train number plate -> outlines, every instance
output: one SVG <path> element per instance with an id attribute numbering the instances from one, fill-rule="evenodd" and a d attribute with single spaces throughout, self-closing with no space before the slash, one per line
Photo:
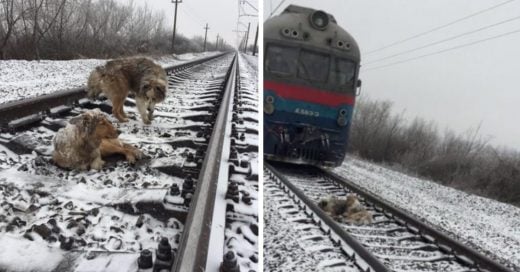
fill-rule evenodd
<path id="1" fill-rule="evenodd" d="M 307 109 L 296 108 L 294 112 L 297 114 L 309 116 L 315 117 L 319 117 L 319 112 L 315 111 L 305 110 Z"/>

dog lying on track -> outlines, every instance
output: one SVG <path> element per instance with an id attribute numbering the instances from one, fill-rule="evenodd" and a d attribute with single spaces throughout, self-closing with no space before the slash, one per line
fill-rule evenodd
<path id="1" fill-rule="evenodd" d="M 76 117 L 72 118 L 67 126 L 58 131 L 53 140 L 54 147 L 53 156 L 53 161 L 62 168 L 83 170 L 92 169 L 100 170 L 104 164 L 102 157 L 106 157 L 115 154 L 123 154 L 130 163 L 135 163 L 136 159 L 140 159 L 143 153 L 131 145 L 121 142 L 118 138 L 118 133 L 116 129 L 112 124 L 99 109 L 88 111 Z"/>
<path id="2" fill-rule="evenodd" d="M 354 194 L 349 194 L 346 199 L 339 198 L 332 196 L 321 199 L 318 205 L 323 210 L 336 220 L 345 221 L 349 223 L 353 223 L 359 225 L 365 224 L 369 224 L 373 222 L 372 214 L 365 209 L 359 201 L 359 199 Z"/>
<path id="3" fill-rule="evenodd" d="M 112 103 L 112 111 L 114 116 L 121 122 L 127 122 L 128 119 L 123 109 L 124 102 L 129 93 L 134 94 L 137 107 L 142 119 L 145 124 L 150 124 L 153 117 L 153 113 L 156 103 L 162 102 L 165 98 L 168 84 L 166 73 L 162 67 L 156 64 L 151 59 L 140 57 L 133 58 L 125 58 L 108 61 L 104 66 L 98 66 L 90 74 L 87 85 L 87 90 L 89 98 L 94 98 L 103 92 Z"/>

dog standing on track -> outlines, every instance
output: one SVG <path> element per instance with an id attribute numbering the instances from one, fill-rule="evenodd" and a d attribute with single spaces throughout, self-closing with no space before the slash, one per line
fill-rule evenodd
<path id="1" fill-rule="evenodd" d="M 123 154 L 130 163 L 135 163 L 136 159 L 142 158 L 142 152 L 136 148 L 119 140 L 117 130 L 101 111 L 97 109 L 88 111 L 76 117 L 70 119 L 69 124 L 57 132 L 53 140 L 54 147 L 53 156 L 53 161 L 62 168 L 84 170 L 93 169 L 100 170 L 105 163 L 101 158 L 115 154 Z"/>
<path id="2" fill-rule="evenodd" d="M 168 83 L 166 73 L 162 67 L 156 64 L 150 59 L 142 57 L 136 57 L 132 58 L 122 58 L 109 61 L 103 66 L 98 66 L 90 74 L 87 85 L 87 90 L 89 98 L 94 98 L 103 92 L 112 103 L 112 114 L 121 122 L 127 122 L 128 118 L 123 109 L 124 102 L 129 93 L 134 94 L 137 107 L 142 119 L 143 123 L 150 124 L 153 118 L 153 114 L 156 103 L 162 102 L 166 97 Z"/>

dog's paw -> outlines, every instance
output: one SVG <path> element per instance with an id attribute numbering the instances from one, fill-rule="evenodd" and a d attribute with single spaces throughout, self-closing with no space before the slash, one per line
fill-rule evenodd
<path id="1" fill-rule="evenodd" d="M 147 125 L 150 125 L 151 123 L 151 121 L 150 120 L 146 118 L 147 119 L 143 119 L 143 123 Z"/>
<path id="2" fill-rule="evenodd" d="M 130 154 L 126 156 L 126 160 L 131 164 L 135 164 L 136 162 L 136 157 L 132 154 Z"/>
<path id="3" fill-rule="evenodd" d="M 141 151 L 137 149 L 134 151 L 134 155 L 138 160 L 139 158 L 139 160 L 144 158 L 144 153 Z"/>
<path id="4" fill-rule="evenodd" d="M 104 161 L 100 159 L 97 159 L 93 161 L 90 166 L 91 166 L 91 169 L 100 170 L 101 170 L 103 166 L 105 163 Z"/>

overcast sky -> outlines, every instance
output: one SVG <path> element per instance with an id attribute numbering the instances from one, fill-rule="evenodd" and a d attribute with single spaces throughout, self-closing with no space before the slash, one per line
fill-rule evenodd
<path id="1" fill-rule="evenodd" d="M 492 144 L 508 146 L 520 150 L 520 32 L 459 49 L 384 68 L 369 70 L 376 67 L 435 52 L 520 29 L 520 18 L 479 32 L 407 54 L 370 64 L 368 62 L 382 58 L 509 19 L 520 16 L 520 1 L 512 1 L 497 8 L 402 44 L 370 54 L 365 53 L 456 20 L 507 1 L 503 0 L 373 0 L 369 1 L 339 0 L 318 1 L 312 0 L 284 1 L 276 14 L 292 3 L 324 10 L 332 14 L 340 24 L 355 37 L 362 51 L 362 66 L 361 77 L 363 81 L 362 95 L 367 95 L 372 98 L 392 100 L 396 112 L 403 112 L 410 119 L 416 116 L 435 121 L 441 130 L 449 128 L 461 133 L 477 126 L 481 123 L 481 135 L 491 138 Z M 265 0 L 264 9 L 264 19 L 281 1 L 279 0 Z"/>
<path id="2" fill-rule="evenodd" d="M 204 28 L 207 22 L 209 27 L 208 34 L 208 40 L 215 42 L 218 33 L 223 37 L 228 44 L 235 46 L 236 42 L 236 33 L 234 31 L 237 26 L 239 0 L 184 0 L 178 5 L 177 22 L 177 32 L 189 37 L 200 36 L 204 37 Z M 145 2 L 151 8 L 160 12 L 164 12 L 166 19 L 166 24 L 173 30 L 174 6 L 171 0 L 134 0 L 134 4 L 144 5 Z M 243 16 L 240 21 L 244 24 L 239 26 L 239 30 L 243 31 L 247 29 L 247 24 L 251 21 L 251 29 L 249 43 L 254 42 L 255 33 L 258 20 L 258 17 Z M 247 14 L 258 13 L 246 4 L 243 4 L 244 10 Z M 248 0 L 254 7 L 258 8 L 257 0 Z M 126 3 L 130 0 L 118 0 Z"/>

